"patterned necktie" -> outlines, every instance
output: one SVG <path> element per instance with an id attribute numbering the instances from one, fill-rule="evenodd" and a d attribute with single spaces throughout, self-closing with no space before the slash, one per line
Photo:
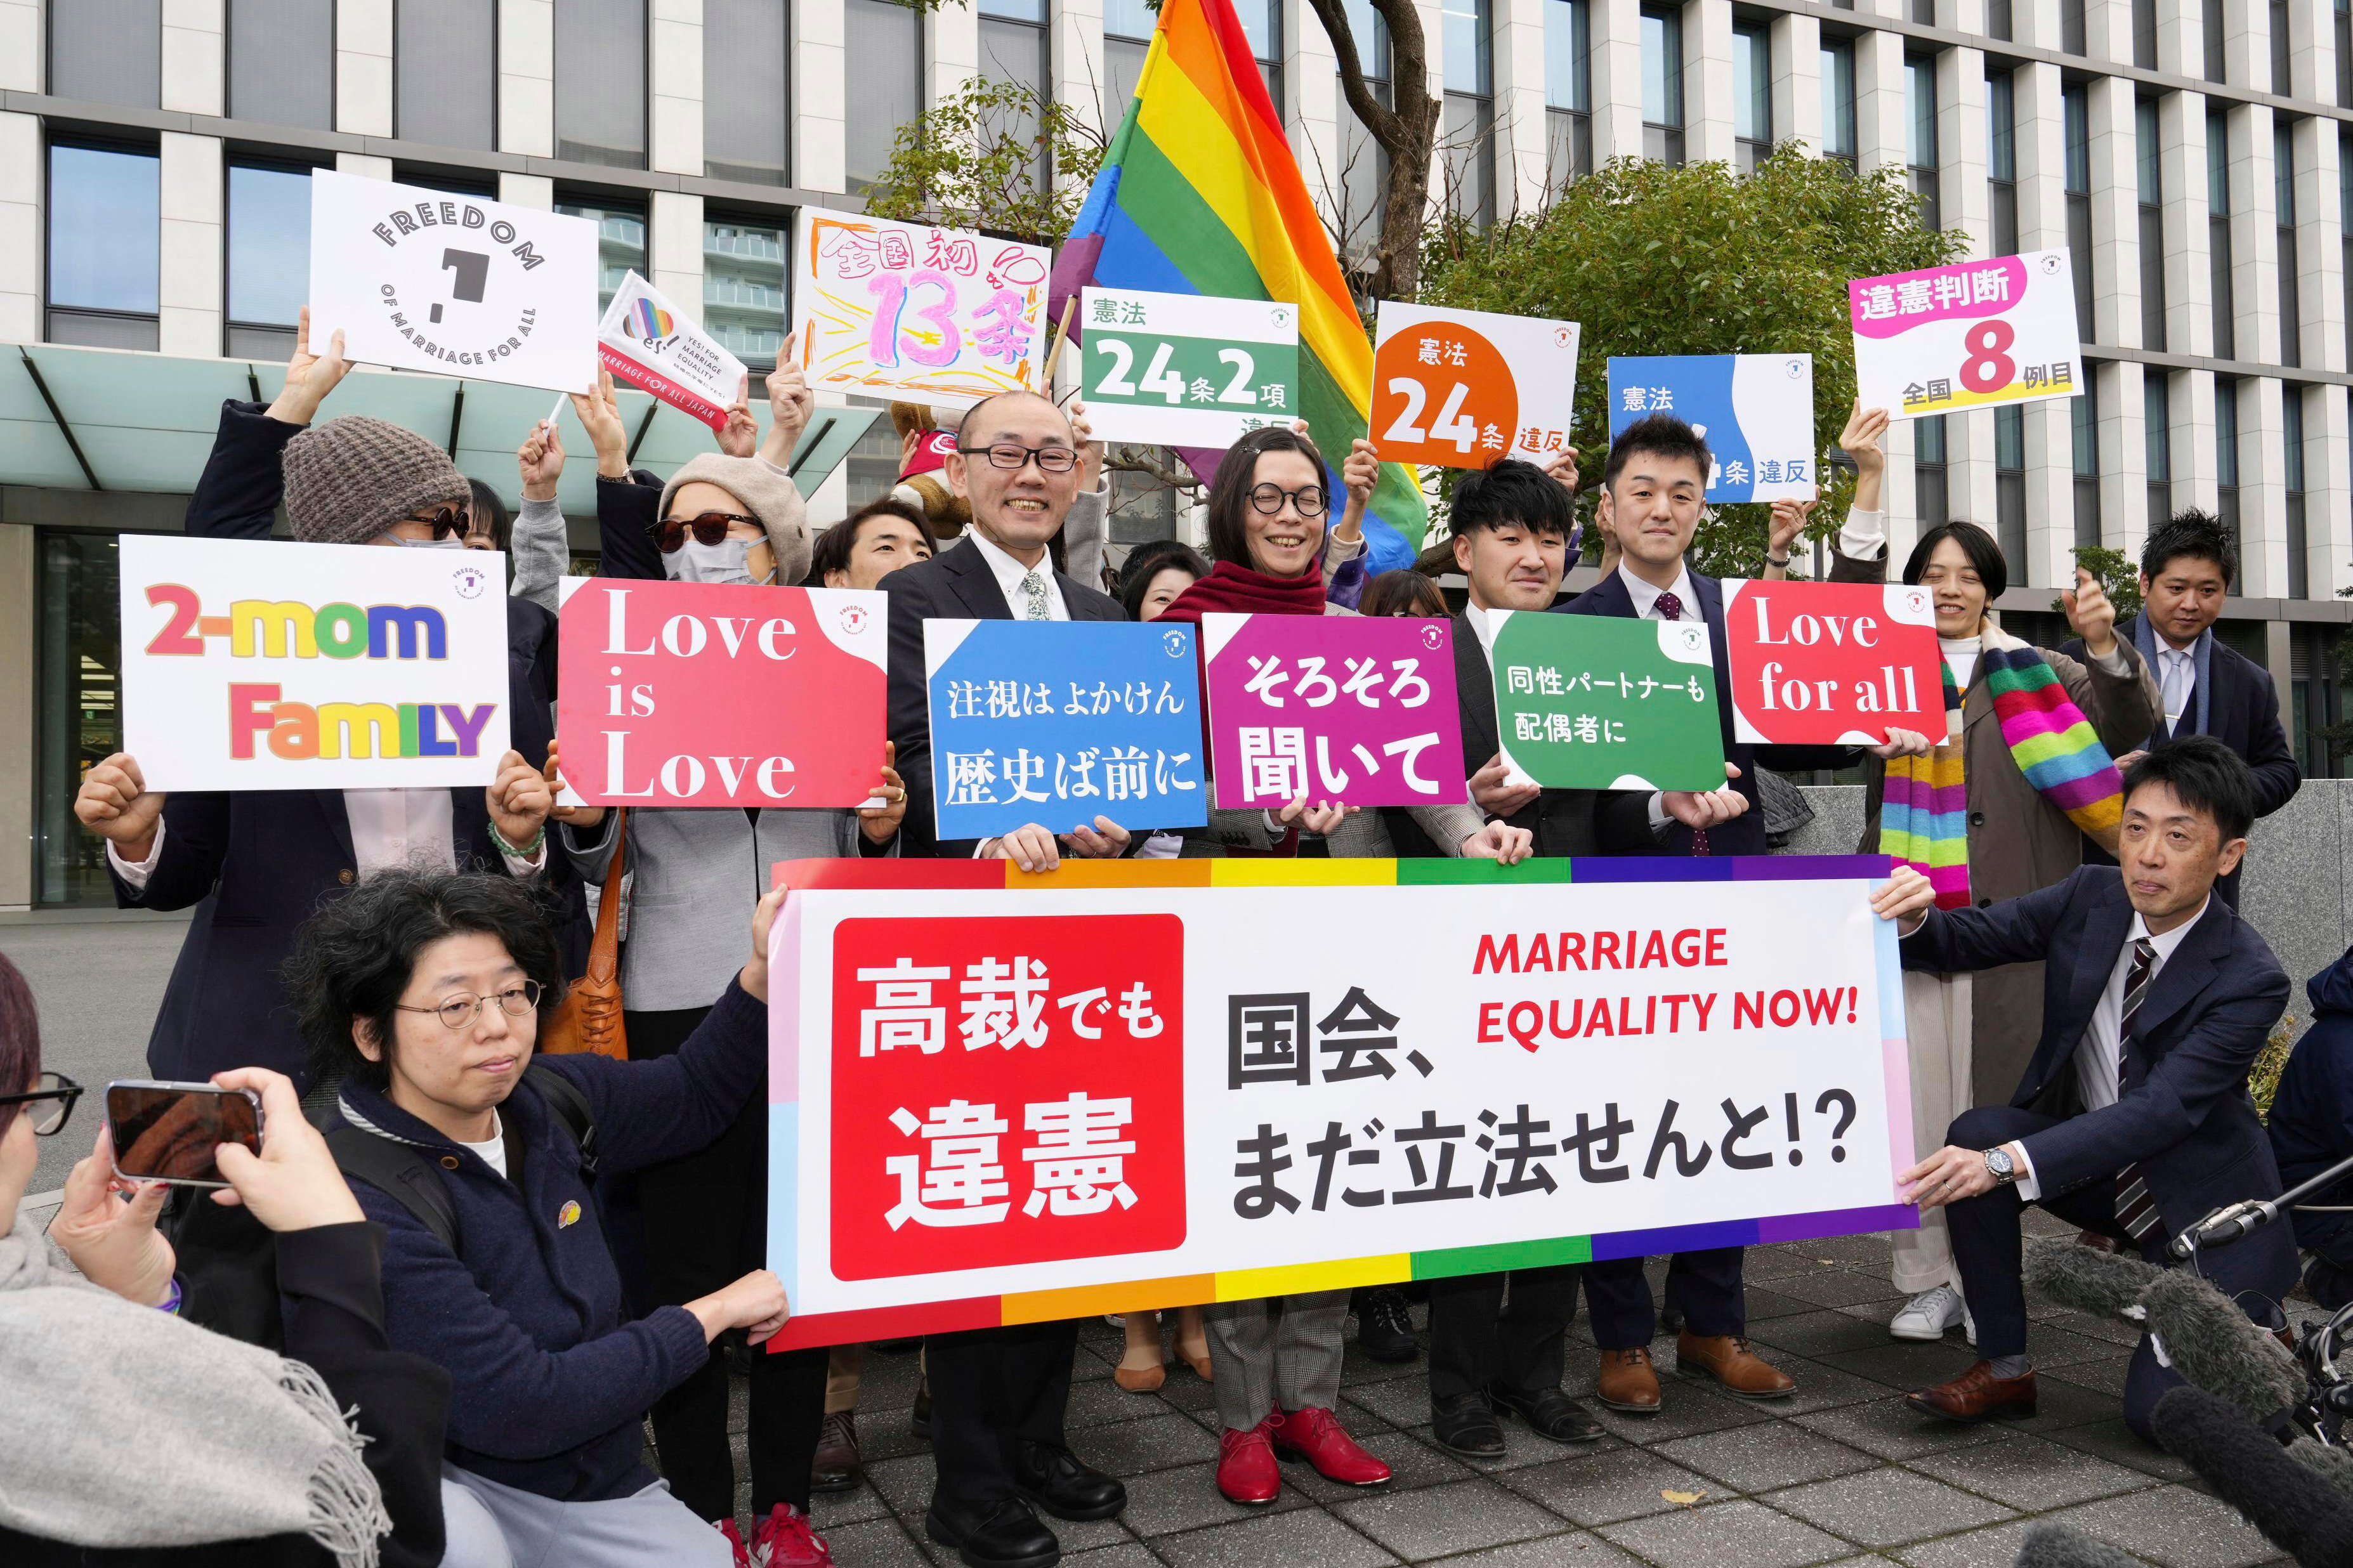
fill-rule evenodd
<path id="1" fill-rule="evenodd" d="M 1661 592 L 1654 602 L 1660 620 L 1676 622 L 1683 618 L 1683 605 L 1678 595 L 1671 592 Z M 1711 854 L 1708 836 L 1705 829 L 1692 829 L 1692 854 L 1695 857 L 1705 857 Z"/>
<path id="2" fill-rule="evenodd" d="M 1044 578 L 1033 569 L 1024 576 L 1019 585 L 1026 597 L 1024 619 L 1031 621 L 1044 621 L 1051 619 Z"/>
<path id="3" fill-rule="evenodd" d="M 2135 1018 L 2148 988 L 2153 968 L 2154 947 L 2147 939 L 2136 940 L 2123 999 L 2118 1035 L 2117 1090 L 2119 1100 L 2126 1089 L 2128 1059 L 2127 1043 Z M 2148 1193 L 2137 1161 L 2124 1167 L 2116 1177 L 2116 1218 L 2128 1236 L 2137 1244 L 2159 1227 L 2160 1216 Z"/>

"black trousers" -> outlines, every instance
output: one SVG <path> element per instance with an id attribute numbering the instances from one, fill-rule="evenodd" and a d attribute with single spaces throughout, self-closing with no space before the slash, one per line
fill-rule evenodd
<path id="1" fill-rule="evenodd" d="M 697 1153 L 638 1172 L 635 1179 L 642 1226 L 643 1298 L 658 1304 L 681 1304 L 715 1290 L 765 1265 L 766 1128 L 764 1088 L 716 1142 Z M 810 1502 L 811 1466 L 823 1417 L 828 1352 L 820 1348 L 770 1354 L 754 1348 L 751 1359 L 747 1443 L 754 1515 L 764 1516 L 779 1501 L 806 1511 Z M 735 1480 L 728 1432 L 729 1378 L 723 1341 L 714 1343 L 706 1364 L 656 1403 L 650 1415 L 660 1468 L 674 1494 L 701 1517 L 714 1521 L 734 1518 Z M 675 1053 L 710 1009 L 626 1013 L 625 1025 L 633 1060 Z"/>
<path id="2" fill-rule="evenodd" d="M 1581 1265 L 1556 1266 L 1430 1280 L 1430 1388 L 1434 1401 L 1495 1387 L 1531 1397 L 1560 1387 L 1565 1372 L 1564 1337 L 1574 1314 Z"/>
<path id="3" fill-rule="evenodd" d="M 1669 1304 L 1682 1313 L 1689 1331 L 1706 1338 L 1745 1334 L 1744 1250 L 1740 1247 L 1722 1247 L 1676 1253 L 1672 1258 L 1664 1291 Z M 1641 1257 L 1591 1262 L 1583 1266 L 1583 1282 L 1597 1343 L 1604 1351 L 1647 1347 L 1657 1331 L 1657 1310 Z"/>
<path id="4" fill-rule="evenodd" d="M 1077 1321 L 1064 1321 L 932 1335 L 925 1343 L 937 1500 L 966 1507 L 985 1507 L 1015 1494 L 1015 1455 L 1022 1440 L 1066 1448 L 1064 1423 L 1078 1333 Z"/>

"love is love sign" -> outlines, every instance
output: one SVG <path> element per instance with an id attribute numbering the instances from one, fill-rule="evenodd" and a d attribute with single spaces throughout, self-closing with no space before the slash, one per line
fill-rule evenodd
<path id="1" fill-rule="evenodd" d="M 1477 311 L 1442 309 L 1386 300 L 1378 301 L 1370 437 L 1384 461 L 1460 468 L 1482 468 L 1506 456 L 1539 462 L 1569 445 L 1579 324 Z"/>
<path id="2" fill-rule="evenodd" d="M 1833 745 L 1881 744 L 1892 726 L 1943 739 L 1947 723 L 1932 595 L 1919 585 L 1726 579 L 1723 584 L 1730 688 L 1736 740 L 1750 744 Z"/>
<path id="3" fill-rule="evenodd" d="M 1897 419 L 1931 416 L 1968 407 L 2075 395 L 2084 379 L 2070 251 L 2057 248 L 1848 282 L 1860 401 L 1864 407 L 1883 407 Z"/>
<path id="4" fill-rule="evenodd" d="M 879 592 L 590 578 L 568 580 L 560 616 L 557 729 L 564 778 L 582 804 L 604 805 L 851 807 L 877 799 L 885 747 L 887 597 Z"/>

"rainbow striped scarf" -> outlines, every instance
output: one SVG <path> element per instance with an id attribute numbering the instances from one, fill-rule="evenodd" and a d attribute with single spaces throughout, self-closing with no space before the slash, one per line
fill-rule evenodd
<path id="1" fill-rule="evenodd" d="M 2101 741 L 2040 652 L 1989 626 L 1982 634 L 1980 658 L 1996 717 L 2014 763 L 2029 783 L 2088 836 L 2112 837 L 2121 820 L 2122 780 Z M 1881 851 L 1928 876 L 1941 909 L 1971 904 L 1968 866 L 1968 811 L 1963 754 L 1963 700 L 1948 664 L 1942 668 L 1947 737 L 1926 756 L 1896 758 L 1886 763 L 1880 837 Z"/>

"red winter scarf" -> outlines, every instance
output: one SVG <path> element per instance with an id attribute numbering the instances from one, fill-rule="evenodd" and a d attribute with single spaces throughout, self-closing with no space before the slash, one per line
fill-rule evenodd
<path id="1" fill-rule="evenodd" d="M 1209 576 L 1197 581 L 1158 616 L 1159 620 L 1198 624 L 1203 614 L 1217 613 L 1323 616 L 1325 612 L 1326 599 L 1322 571 L 1314 567 L 1296 579 L 1277 578 L 1227 562 L 1219 562 Z"/>

